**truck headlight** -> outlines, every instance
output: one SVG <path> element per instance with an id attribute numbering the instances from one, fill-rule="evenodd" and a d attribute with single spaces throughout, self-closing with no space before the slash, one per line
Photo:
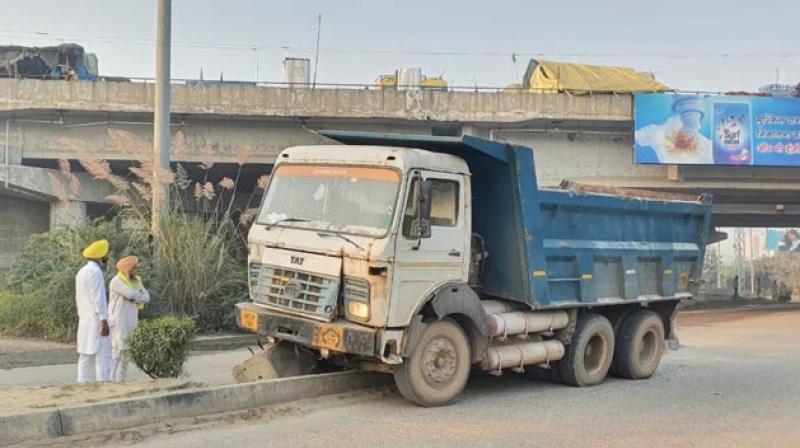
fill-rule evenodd
<path id="1" fill-rule="evenodd" d="M 260 275 L 262 264 L 257 262 L 252 262 L 249 264 L 248 275 L 248 282 L 251 298 L 253 298 L 257 287 Z"/>
<path id="2" fill-rule="evenodd" d="M 343 284 L 343 293 L 345 308 L 345 317 L 352 320 L 358 320 L 365 321 L 369 320 L 370 312 L 369 300 L 370 296 L 370 287 L 368 281 L 364 279 L 351 277 L 345 277 Z"/>

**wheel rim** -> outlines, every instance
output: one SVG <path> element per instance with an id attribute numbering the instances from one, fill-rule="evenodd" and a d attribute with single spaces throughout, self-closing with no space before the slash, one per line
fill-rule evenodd
<path id="1" fill-rule="evenodd" d="M 458 358 L 455 346 L 449 339 L 442 337 L 438 337 L 433 339 L 426 345 L 421 357 L 421 365 L 422 375 L 426 382 L 433 387 L 440 388 L 447 386 L 455 376 L 457 368 Z"/>
<path id="2" fill-rule="evenodd" d="M 643 336 L 641 340 L 641 346 L 639 352 L 639 357 L 640 365 L 645 366 L 649 365 L 653 360 L 655 356 L 657 348 L 656 346 L 657 342 L 657 338 L 654 330 L 650 329 Z"/>
<path id="3" fill-rule="evenodd" d="M 607 350 L 607 343 L 604 337 L 599 334 L 595 334 L 588 340 L 584 354 L 584 367 L 587 373 L 593 374 L 601 370 L 604 364 Z"/>

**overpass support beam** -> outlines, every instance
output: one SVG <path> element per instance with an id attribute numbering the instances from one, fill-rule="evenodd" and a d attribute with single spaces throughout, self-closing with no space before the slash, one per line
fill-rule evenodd
<path id="1" fill-rule="evenodd" d="M 734 227 L 793 227 L 800 226 L 800 204 L 746 204 L 724 203 L 712 205 L 712 222 L 715 226 Z"/>

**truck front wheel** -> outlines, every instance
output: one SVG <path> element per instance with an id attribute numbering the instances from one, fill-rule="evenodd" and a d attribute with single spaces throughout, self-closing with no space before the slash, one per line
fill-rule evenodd
<path id="1" fill-rule="evenodd" d="M 419 405 L 429 407 L 447 404 L 461 393 L 467 382 L 471 368 L 469 343 L 466 335 L 460 326 L 450 319 L 444 319 L 427 325 L 411 355 L 394 370 L 394 378 L 399 391 L 407 399 Z"/>
<path id="2" fill-rule="evenodd" d="M 649 378 L 654 372 L 658 366 L 664 350 L 664 325 L 660 317 L 654 312 L 647 310 L 638 310 L 626 317 L 621 326 L 617 343 L 616 352 L 614 356 L 614 374 L 627 379 L 642 379 Z"/>
<path id="3" fill-rule="evenodd" d="M 575 333 L 570 344 L 565 347 L 565 355 L 555 366 L 557 374 L 560 380 L 569 385 L 581 387 L 590 386 L 602 383 L 608 372 L 612 362 L 614 350 L 614 335 L 613 328 L 607 318 L 601 315 L 593 314 L 580 319 L 577 325 Z"/>

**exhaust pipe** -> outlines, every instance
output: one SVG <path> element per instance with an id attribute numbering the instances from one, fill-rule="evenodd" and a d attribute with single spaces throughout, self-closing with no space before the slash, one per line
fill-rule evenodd
<path id="1" fill-rule="evenodd" d="M 559 340 L 546 340 L 548 341 L 532 342 L 490 347 L 487 350 L 485 359 L 482 363 L 483 370 L 490 370 L 499 371 L 505 368 L 520 368 L 525 365 L 536 364 L 547 364 L 562 359 L 565 353 L 564 345 Z"/>
<path id="2" fill-rule="evenodd" d="M 499 336 L 504 338 L 508 336 L 557 330 L 566 327 L 569 323 L 569 314 L 565 311 L 543 311 L 539 312 L 527 311 L 515 311 L 492 314 L 488 314 L 487 321 L 492 336 Z"/>

